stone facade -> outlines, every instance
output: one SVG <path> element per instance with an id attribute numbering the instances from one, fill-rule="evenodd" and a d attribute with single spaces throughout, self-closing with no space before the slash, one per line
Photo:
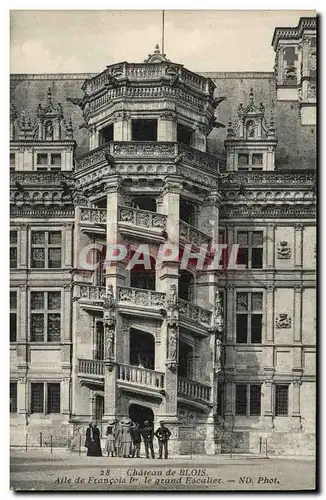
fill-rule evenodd
<path id="1" fill-rule="evenodd" d="M 108 67 L 99 75 L 11 75 L 11 306 L 11 440 L 13 445 L 36 444 L 41 440 L 77 450 L 88 422 L 95 419 L 103 429 L 107 421 L 129 415 L 137 420 L 152 419 L 156 427 L 162 418 L 172 431 L 171 452 L 179 453 L 263 452 L 266 445 L 270 454 L 313 454 L 315 425 L 315 354 L 316 348 L 315 275 L 316 269 L 315 124 L 313 118 L 315 102 L 307 88 L 314 83 L 316 20 L 301 19 L 297 28 L 276 28 L 273 43 L 276 54 L 275 74 L 196 74 L 166 59 L 157 49 L 143 64 L 118 63 Z M 189 250 L 212 249 L 217 242 L 228 246 L 222 253 L 219 270 L 206 262 L 197 269 L 191 261 L 184 270 L 179 260 Z M 109 244 L 129 247 L 124 260 L 94 267 Z M 143 243 L 149 246 L 149 269 L 127 267 Z M 178 248 L 178 254 L 155 265 L 163 244 Z M 233 264 L 235 248 L 238 267 Z"/>

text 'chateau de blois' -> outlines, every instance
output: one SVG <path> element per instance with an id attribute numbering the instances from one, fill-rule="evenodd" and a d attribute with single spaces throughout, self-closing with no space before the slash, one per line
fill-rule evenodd
<path id="1" fill-rule="evenodd" d="M 316 258 L 316 18 L 300 18 L 297 27 L 276 27 L 272 41 L 276 63 L 270 72 L 223 72 L 195 73 L 168 59 L 158 47 L 141 63 L 120 62 L 108 66 L 99 74 L 11 74 L 10 143 L 10 383 L 11 445 L 37 444 L 39 439 L 76 450 L 90 420 L 97 423 L 103 433 L 109 420 L 129 416 L 140 423 L 164 421 L 171 431 L 170 451 L 177 454 L 246 452 L 258 453 L 267 445 L 269 454 L 315 454 L 315 404 L 316 316 L 315 282 Z M 219 269 L 196 265 L 193 258 L 184 269 L 179 262 L 187 248 L 197 254 L 204 244 L 209 250 L 216 241 L 224 245 Z M 104 266 L 107 244 L 126 246 L 129 257 Z M 150 266 L 127 266 L 142 244 L 148 245 Z M 178 255 L 155 265 L 159 249 L 165 243 L 178 248 Z M 238 248 L 237 267 L 228 265 L 231 249 Z"/>

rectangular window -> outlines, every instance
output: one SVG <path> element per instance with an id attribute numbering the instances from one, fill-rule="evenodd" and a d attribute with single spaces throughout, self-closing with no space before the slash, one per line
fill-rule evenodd
<path id="1" fill-rule="evenodd" d="M 17 230 L 10 230 L 10 269 L 13 269 L 17 268 L 17 251 L 18 249 Z"/>
<path id="2" fill-rule="evenodd" d="M 51 165 L 56 166 L 61 166 L 61 153 L 52 153 L 50 156 Z"/>
<path id="3" fill-rule="evenodd" d="M 236 387 L 236 415 L 243 416 L 259 416 L 261 413 L 261 385 L 237 384 Z"/>
<path id="4" fill-rule="evenodd" d="M 32 231 L 31 244 L 31 268 L 61 268 L 61 255 L 62 251 L 61 238 L 61 231 Z"/>
<path id="5" fill-rule="evenodd" d="M 44 383 L 32 383 L 31 386 L 31 413 L 44 413 Z"/>
<path id="6" fill-rule="evenodd" d="M 10 413 L 17 413 L 17 382 L 10 382 Z"/>
<path id="7" fill-rule="evenodd" d="M 263 155 L 259 153 L 253 153 L 252 156 L 252 165 L 253 167 L 257 166 L 262 167 L 263 163 Z"/>
<path id="8" fill-rule="evenodd" d="M 15 153 L 10 153 L 10 167 L 15 167 L 16 161 L 16 157 Z"/>
<path id="9" fill-rule="evenodd" d="M 17 292 L 15 291 L 10 291 L 10 342 L 16 342 L 17 340 Z"/>
<path id="10" fill-rule="evenodd" d="M 237 264 L 245 265 L 249 269 L 263 269 L 263 231 L 237 231 L 237 242 L 239 245 L 237 260 Z"/>
<path id="11" fill-rule="evenodd" d="M 132 141 L 157 141 L 157 120 L 153 119 L 132 119 Z"/>
<path id="12" fill-rule="evenodd" d="M 59 342 L 61 334 L 61 292 L 39 292 L 33 291 L 30 296 L 31 312 L 31 331 L 30 336 L 31 342 Z"/>
<path id="13" fill-rule="evenodd" d="M 224 411 L 225 391 L 225 385 L 220 382 L 218 383 L 217 400 L 217 413 L 219 416 L 223 416 L 224 415 Z"/>
<path id="14" fill-rule="evenodd" d="M 250 385 L 250 414 L 251 416 L 260 415 L 261 413 L 261 385 Z"/>
<path id="15" fill-rule="evenodd" d="M 47 153 L 43 154 L 39 153 L 37 155 L 37 165 L 47 165 L 48 163 L 48 155 Z"/>
<path id="16" fill-rule="evenodd" d="M 56 413 L 60 413 L 60 383 L 48 383 L 47 386 L 47 413 L 50 414 Z"/>
<path id="17" fill-rule="evenodd" d="M 238 170 L 248 170 L 249 168 L 249 154 L 241 153 L 239 153 L 238 156 Z"/>
<path id="18" fill-rule="evenodd" d="M 263 298 L 263 292 L 237 292 L 236 299 L 236 343 L 261 343 L 262 339 L 262 320 Z"/>
<path id="19" fill-rule="evenodd" d="M 275 388 L 275 416 L 287 416 L 288 414 L 288 385 L 276 385 Z"/>
<path id="20" fill-rule="evenodd" d="M 192 142 L 192 139 L 194 131 L 192 128 L 182 124 L 178 123 L 177 124 L 177 141 L 187 145 L 191 146 Z"/>
<path id="21" fill-rule="evenodd" d="M 245 385 L 236 385 L 236 415 L 246 415 L 247 411 L 247 386 Z"/>
<path id="22" fill-rule="evenodd" d="M 99 146 L 100 146 L 106 143 L 113 141 L 113 124 L 111 124 L 103 128 L 99 131 Z"/>

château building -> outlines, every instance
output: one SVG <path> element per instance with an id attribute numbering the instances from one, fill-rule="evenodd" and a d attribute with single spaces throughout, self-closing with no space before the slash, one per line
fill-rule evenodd
<path id="1" fill-rule="evenodd" d="M 260 452 L 262 442 L 271 454 L 314 454 L 315 414 L 316 307 L 315 290 L 316 254 L 316 18 L 301 18 L 297 27 L 275 29 L 272 44 L 275 51 L 275 66 L 267 73 L 195 73 L 168 59 L 158 48 L 141 63 L 121 62 L 107 66 L 100 74 L 11 74 L 10 149 L 10 382 L 11 443 L 15 445 L 34 444 L 51 436 L 54 444 L 75 448 L 90 419 L 103 427 L 110 419 L 128 416 L 140 422 L 164 420 L 172 433 L 171 448 L 174 453 L 220 453 L 232 451 Z M 197 254 L 204 244 L 209 250 L 217 242 L 228 246 L 221 253 L 220 268 L 196 265 L 194 257 L 183 267 L 180 260 L 189 249 Z M 104 264 L 107 244 L 128 248 L 124 259 Z M 179 254 L 156 265 L 161 244 L 176 246 Z M 128 266 L 147 243 L 151 266 Z M 238 267 L 230 265 L 231 253 L 235 247 Z"/>

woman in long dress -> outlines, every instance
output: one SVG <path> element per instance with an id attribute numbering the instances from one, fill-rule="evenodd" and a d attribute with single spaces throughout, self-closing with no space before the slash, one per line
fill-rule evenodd
<path id="1" fill-rule="evenodd" d="M 109 458 L 110 454 L 113 458 L 115 454 L 115 446 L 114 427 L 114 421 L 110 421 L 108 425 L 106 433 L 107 439 L 105 447 L 105 451 L 108 455 Z"/>
<path id="2" fill-rule="evenodd" d="M 94 452 L 93 456 L 102 456 L 101 442 L 100 437 L 100 431 L 97 426 L 98 425 L 94 425 L 93 428 L 93 434 L 94 448 Z"/>
<path id="3" fill-rule="evenodd" d="M 93 424 L 91 423 L 90 422 L 89 426 L 86 431 L 85 447 L 87 448 L 87 456 L 94 456 L 94 450 L 93 431 Z"/>
<path id="4" fill-rule="evenodd" d="M 125 458 L 132 458 L 133 452 L 133 443 L 131 431 L 132 427 L 132 422 L 130 418 L 128 418 L 124 420 L 122 428 L 122 456 Z"/>

